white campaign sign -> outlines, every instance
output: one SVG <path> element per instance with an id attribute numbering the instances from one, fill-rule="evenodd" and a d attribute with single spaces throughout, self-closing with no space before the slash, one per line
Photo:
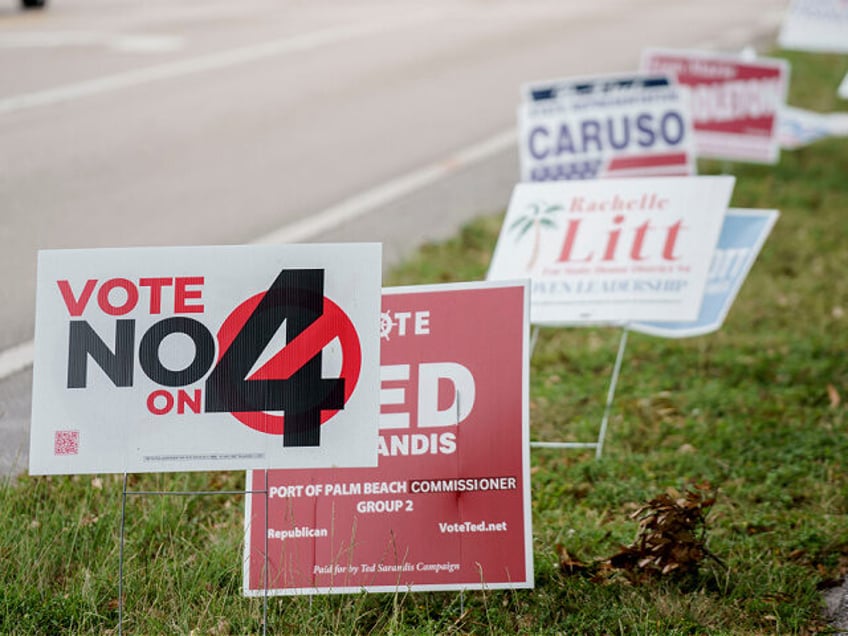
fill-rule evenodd
<path id="1" fill-rule="evenodd" d="M 377 244 L 309 245 L 56 250 L 39 252 L 30 459 L 30 474 L 147 472 L 376 465 L 379 365 L 379 324 L 381 292 L 381 247 Z"/>
<path id="2" fill-rule="evenodd" d="M 782 48 L 817 52 L 848 53 L 848 3 L 844 0 L 793 0 L 784 17 L 778 39 L 778 42 Z"/>
<path id="3" fill-rule="evenodd" d="M 735 180 L 729 176 L 702 176 L 518 184 L 514 190 L 487 277 L 496 280 L 531 277 L 531 323 L 559 325 L 605 323 L 618 324 L 638 320 L 691 321 L 697 319 L 709 267 Z"/>
<path id="4" fill-rule="evenodd" d="M 521 181 L 544 181 L 646 176 L 695 175 L 695 146 L 687 95 L 670 76 L 663 74 L 627 74 L 564 79 L 530 84 L 524 87 L 518 113 Z"/>

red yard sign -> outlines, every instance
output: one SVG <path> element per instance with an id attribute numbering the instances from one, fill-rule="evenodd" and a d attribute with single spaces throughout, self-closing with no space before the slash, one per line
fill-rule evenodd
<path id="1" fill-rule="evenodd" d="M 777 138 L 778 119 L 781 108 L 785 105 L 790 65 L 784 60 L 768 58 L 744 59 L 738 56 L 708 52 L 655 49 L 647 49 L 642 56 L 642 71 L 675 75 L 679 83 L 690 90 L 692 119 L 698 156 L 739 161 L 762 163 L 776 163 L 779 159 L 779 144 Z"/>
<path id="2" fill-rule="evenodd" d="M 267 490 L 267 520 L 265 493 L 252 494 L 247 502 L 244 586 L 245 595 L 264 595 L 267 545 L 267 585 L 269 594 L 334 593 L 406 589 L 433 590 L 533 587 L 528 458 L 528 299 L 526 283 L 476 283 L 385 290 L 381 326 L 381 402 L 378 468 L 268 471 L 254 471 L 249 474 L 249 490 Z"/>

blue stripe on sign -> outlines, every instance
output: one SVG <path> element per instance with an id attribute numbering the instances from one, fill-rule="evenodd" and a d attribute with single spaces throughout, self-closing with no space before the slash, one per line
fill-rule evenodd
<path id="1" fill-rule="evenodd" d="M 552 88 L 547 88 L 545 89 L 537 89 L 531 91 L 531 97 L 533 101 L 541 101 L 555 98 L 555 90 Z"/>

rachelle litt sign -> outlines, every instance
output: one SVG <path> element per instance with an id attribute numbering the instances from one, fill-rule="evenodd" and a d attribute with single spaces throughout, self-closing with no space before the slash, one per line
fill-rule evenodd
<path id="1" fill-rule="evenodd" d="M 527 587 L 533 586 L 532 537 L 530 506 L 528 406 L 528 289 L 526 283 L 473 283 L 388 289 L 383 298 L 381 365 L 379 464 L 377 468 L 267 471 L 269 500 L 259 493 L 249 496 L 246 507 L 244 592 L 249 596 L 265 593 L 265 549 L 268 545 L 268 587 L 271 594 L 341 593 L 362 591 L 433 590 Z M 248 488 L 264 486 L 265 471 L 252 471 Z"/>
<path id="2" fill-rule="evenodd" d="M 551 183 L 522 183 L 515 186 L 488 273 L 490 281 L 531 277 L 531 321 L 535 324 L 557 325 L 624 322 L 642 320 L 691 321 L 697 319 L 708 269 L 735 181 L 731 176 L 708 176 L 578 181 Z"/>
<path id="3" fill-rule="evenodd" d="M 378 369 L 381 248 L 378 244 L 142 248 L 44 251 L 39 252 L 30 459 L 30 474 L 51 474 L 223 470 L 265 467 L 375 466 Z"/>

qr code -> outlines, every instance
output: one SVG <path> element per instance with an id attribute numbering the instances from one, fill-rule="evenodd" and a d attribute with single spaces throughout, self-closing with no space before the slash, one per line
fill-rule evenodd
<path id="1" fill-rule="evenodd" d="M 79 431 L 74 430 L 55 431 L 54 450 L 54 455 L 75 455 L 79 453 Z"/>

